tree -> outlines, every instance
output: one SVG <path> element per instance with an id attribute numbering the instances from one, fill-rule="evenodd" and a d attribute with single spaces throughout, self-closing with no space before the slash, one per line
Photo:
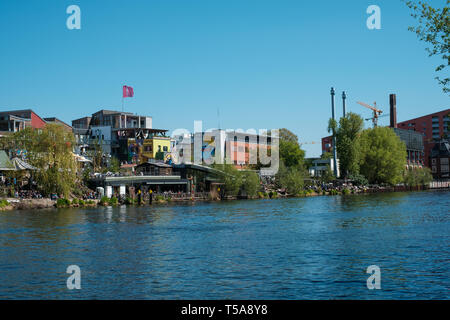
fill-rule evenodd
<path id="1" fill-rule="evenodd" d="M 406 146 L 395 133 L 391 128 L 385 127 L 376 127 L 376 128 L 364 130 L 359 137 L 357 142 L 361 152 L 359 160 L 360 173 L 366 177 L 370 183 L 380 183 L 397 184 L 403 180 L 403 173 L 406 162 Z"/>
<path id="2" fill-rule="evenodd" d="M 231 196 L 237 196 L 239 192 L 242 185 L 242 175 L 233 165 L 227 164 L 214 164 L 213 167 L 221 171 L 222 171 L 222 175 L 221 179 L 224 184 L 223 189 L 226 195 Z"/>
<path id="3" fill-rule="evenodd" d="M 37 169 L 34 174 L 35 179 L 41 192 L 45 195 L 56 193 L 68 197 L 75 185 L 77 177 L 77 164 L 72 152 L 74 141 L 74 137 L 72 133 L 65 130 L 62 126 L 55 124 L 47 124 L 44 128 L 37 130 L 30 128 L 14 133 L 9 139 L 15 149 L 21 149 L 26 150 L 27 161 Z"/>
<path id="4" fill-rule="evenodd" d="M 358 164 L 359 150 L 356 141 L 364 126 L 364 120 L 357 114 L 350 112 L 346 114 L 346 116 L 340 118 L 339 123 L 332 119 L 329 120 L 328 131 L 334 133 L 336 137 L 336 147 L 337 157 L 339 160 L 339 165 L 341 176 L 347 177 L 352 174 L 359 174 L 359 168 Z"/>
<path id="5" fill-rule="evenodd" d="M 408 186 L 412 187 L 425 185 L 431 182 L 433 179 L 430 168 L 415 168 L 413 169 L 406 169 L 404 175 L 404 183 Z"/>
<path id="6" fill-rule="evenodd" d="M 445 61 L 437 67 L 435 71 L 440 72 L 450 65 L 450 38 L 449 34 L 450 26 L 450 7 L 449 9 L 450 0 L 446 0 L 446 5 L 442 8 L 434 8 L 424 1 L 406 1 L 406 5 L 413 11 L 411 16 L 418 20 L 419 25 L 415 27 L 409 27 L 408 29 L 416 34 L 419 39 L 428 43 L 432 47 L 426 48 L 426 49 L 430 56 L 440 56 Z M 443 87 L 443 92 L 450 93 L 449 85 L 450 81 L 450 77 L 442 78 L 438 76 L 436 78 Z"/>
<path id="7" fill-rule="evenodd" d="M 304 174 L 302 170 L 297 167 L 287 167 L 282 160 L 280 163 L 279 170 L 275 178 L 275 182 L 277 187 L 286 190 L 288 194 L 294 195 L 298 195 L 298 193 L 302 190 L 304 183 Z"/>
<path id="8" fill-rule="evenodd" d="M 102 167 L 103 159 L 103 151 L 98 139 L 93 139 L 91 142 L 90 150 L 88 152 L 88 157 L 90 157 L 92 161 L 93 169 L 94 172 L 100 172 Z"/>
<path id="9" fill-rule="evenodd" d="M 364 126 L 364 120 L 357 114 L 350 112 L 344 117 L 340 118 L 339 125 L 336 131 L 336 147 L 338 156 L 341 175 L 347 178 L 349 174 L 355 174 L 359 173 L 359 167 L 358 163 L 359 153 L 358 145 L 356 141 Z"/>
<path id="10" fill-rule="evenodd" d="M 301 169 L 304 167 L 304 162 L 305 152 L 300 147 L 297 136 L 293 133 L 287 129 L 284 128 L 279 130 L 279 150 L 280 162 L 284 162 L 287 167 L 295 167 Z"/>
<path id="11" fill-rule="evenodd" d="M 260 181 L 259 177 L 255 172 L 251 171 L 243 171 L 242 173 L 241 171 L 242 177 L 242 184 L 241 188 L 242 192 L 248 196 L 256 196 L 260 188 Z"/>

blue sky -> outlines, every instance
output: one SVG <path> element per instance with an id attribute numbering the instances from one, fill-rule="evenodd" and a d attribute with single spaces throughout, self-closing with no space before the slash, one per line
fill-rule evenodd
<path id="1" fill-rule="evenodd" d="M 83 0 L 34 0 L 24 1 L 2 0 L 0 4 L 0 110 L 30 107 L 43 117 L 55 116 L 67 122 L 91 114 L 99 108 L 121 110 L 121 85 L 126 84 L 134 88 L 135 97 L 125 101 L 125 111 L 153 116 L 153 127 L 169 129 L 184 128 L 193 131 L 193 120 L 202 120 L 205 128 L 218 127 L 217 109 L 219 109 L 221 127 L 233 129 L 288 128 L 298 135 L 302 142 L 318 142 L 326 134 L 327 120 L 331 116 L 329 91 L 331 86 L 336 87 L 338 116 L 342 114 L 340 95 L 344 89 L 348 96 L 347 109 L 369 118 L 370 111 L 358 105 L 355 101 L 374 102 L 388 113 L 389 93 L 397 93 L 399 121 L 448 108 L 449 98 L 436 83 L 434 70 L 440 59 L 428 57 L 421 42 L 406 28 L 416 22 L 409 16 L 409 9 L 399 0 L 294 1 L 286 0 L 135 0 L 121 1 Z M 76 3 L 81 9 L 81 30 L 67 30 L 66 25 L 66 7 Z M 368 30 L 366 8 L 373 3 L 381 8 L 382 30 Z M 308 156 L 318 156 L 322 151 L 318 145 L 304 145 Z M 443 5 L 443 0 L 430 2 L 436 5 Z M 384 118 L 380 124 L 388 124 L 388 118 Z"/>

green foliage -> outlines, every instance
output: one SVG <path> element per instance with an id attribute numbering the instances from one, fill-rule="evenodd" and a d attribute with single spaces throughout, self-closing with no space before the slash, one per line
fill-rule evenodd
<path id="1" fill-rule="evenodd" d="M 429 168 L 417 168 L 415 169 L 406 169 L 404 175 L 404 183 L 408 186 L 413 187 L 418 186 L 422 186 L 426 185 L 432 181 L 433 179 L 431 172 Z"/>
<path id="2" fill-rule="evenodd" d="M 359 174 L 352 174 L 348 177 L 355 185 L 362 186 L 368 185 L 368 181 L 363 175 Z"/>
<path id="3" fill-rule="evenodd" d="M 329 165 L 327 165 L 325 170 L 320 177 L 320 180 L 325 183 L 328 183 L 333 181 L 337 178 L 334 175 L 334 174 Z"/>
<path id="4" fill-rule="evenodd" d="M 237 196 L 239 192 L 242 185 L 242 175 L 233 165 L 225 164 L 215 164 L 214 167 L 219 170 L 223 172 L 222 179 L 223 184 L 223 189 L 226 195 L 231 196 Z"/>
<path id="5" fill-rule="evenodd" d="M 79 204 L 79 200 L 76 198 L 75 197 L 72 201 L 72 205 L 78 205 Z"/>
<path id="6" fill-rule="evenodd" d="M 406 162 L 406 146 L 395 133 L 391 128 L 385 127 L 378 127 L 376 128 L 364 130 L 361 134 L 358 142 L 361 153 L 359 165 L 361 174 L 365 176 L 370 183 L 387 183 L 393 185 L 403 181 L 403 173 Z"/>
<path id="7" fill-rule="evenodd" d="M 430 56 L 440 56 L 445 61 L 437 67 L 435 71 L 437 72 L 441 72 L 450 65 L 450 39 L 449 35 L 450 27 L 450 7 L 449 9 L 450 0 L 446 0 L 446 5 L 441 8 L 434 8 L 424 1 L 406 1 L 406 5 L 412 10 L 411 16 L 417 19 L 420 24 L 416 27 L 409 27 L 408 29 L 416 34 L 419 40 L 427 42 L 431 47 L 426 49 Z M 438 76 L 436 78 L 443 87 L 443 92 L 450 93 L 449 85 L 450 81 L 450 77 L 443 78 L 443 79 Z"/>
<path id="8" fill-rule="evenodd" d="M 364 126 L 364 120 L 357 114 L 350 112 L 339 120 L 339 125 L 336 129 L 336 148 L 339 161 L 341 176 L 346 177 L 350 174 L 357 174 L 359 171 L 359 163 L 360 151 L 356 142 Z"/>
<path id="9" fill-rule="evenodd" d="M 109 205 L 114 206 L 118 205 L 118 200 L 117 198 L 113 196 L 113 198 L 112 196 L 109 200 Z"/>
<path id="10" fill-rule="evenodd" d="M 56 203 L 56 207 L 60 208 L 69 207 L 70 207 L 71 203 L 71 201 L 65 198 L 61 198 L 57 199 Z"/>
<path id="11" fill-rule="evenodd" d="M 109 171 L 116 173 L 120 171 L 120 163 L 117 157 L 112 157 L 110 161 Z"/>
<path id="12" fill-rule="evenodd" d="M 0 201 L 0 208 L 4 208 L 9 205 L 9 202 L 7 200 L 3 199 L 1 200 Z"/>
<path id="13" fill-rule="evenodd" d="M 260 181 L 259 177 L 255 172 L 249 171 L 245 171 L 241 173 L 242 175 L 242 184 L 241 189 L 243 193 L 251 197 L 256 196 L 260 188 Z"/>
<path id="14" fill-rule="evenodd" d="M 346 188 L 342 190 L 342 194 L 345 195 L 349 195 L 351 193 L 349 189 Z"/>
<path id="15" fill-rule="evenodd" d="M 304 175 L 303 171 L 296 167 L 287 167 L 284 162 L 280 162 L 279 170 L 275 177 L 276 185 L 280 188 L 285 189 L 289 194 L 294 195 L 298 194 L 303 187 L 304 183 Z"/>
<path id="16" fill-rule="evenodd" d="M 137 203 L 137 201 L 130 197 L 127 197 L 125 200 L 125 204 L 128 205 L 133 205 Z"/>
<path id="17" fill-rule="evenodd" d="M 27 161 L 38 169 L 33 174 L 39 188 L 44 195 L 48 195 L 52 193 L 61 194 L 67 198 L 75 186 L 76 181 L 77 165 L 72 152 L 74 141 L 74 137 L 72 133 L 65 130 L 62 126 L 55 124 L 47 124 L 44 128 L 37 130 L 30 128 L 17 132 L 8 138 L 11 148 L 27 150 Z"/>
<path id="18" fill-rule="evenodd" d="M 100 201 L 100 204 L 104 206 L 109 205 L 109 198 L 107 196 L 103 196 Z"/>
<path id="19" fill-rule="evenodd" d="M 92 139 L 90 145 L 90 149 L 88 152 L 89 157 L 92 159 L 92 163 L 94 172 L 100 172 L 102 171 L 103 153 L 101 146 L 98 139 Z"/>

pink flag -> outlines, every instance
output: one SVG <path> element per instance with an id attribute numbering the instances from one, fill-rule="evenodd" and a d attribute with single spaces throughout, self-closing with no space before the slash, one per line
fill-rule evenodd
<path id="1" fill-rule="evenodd" d="M 123 98 L 129 97 L 133 97 L 134 96 L 134 92 L 132 87 L 126 86 L 124 84 L 123 89 Z"/>

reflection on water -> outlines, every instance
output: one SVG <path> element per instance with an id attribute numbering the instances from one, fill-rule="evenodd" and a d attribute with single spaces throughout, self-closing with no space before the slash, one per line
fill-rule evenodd
<path id="1" fill-rule="evenodd" d="M 448 268 L 449 256 L 450 204 L 448 192 L 420 192 L 295 199 L 264 200 L 174 205 L 135 208 L 129 207 L 5 212 L 0 214 L 0 298 L 30 298 L 159 299 L 339 299 L 344 298 L 367 299 L 386 299 L 449 298 L 450 281 Z M 374 264 L 380 266 L 382 274 L 382 291 L 369 291 L 366 287 L 366 267 Z M 82 271 L 82 290 L 69 291 L 66 287 L 66 267 L 73 264 L 79 265 Z"/>

